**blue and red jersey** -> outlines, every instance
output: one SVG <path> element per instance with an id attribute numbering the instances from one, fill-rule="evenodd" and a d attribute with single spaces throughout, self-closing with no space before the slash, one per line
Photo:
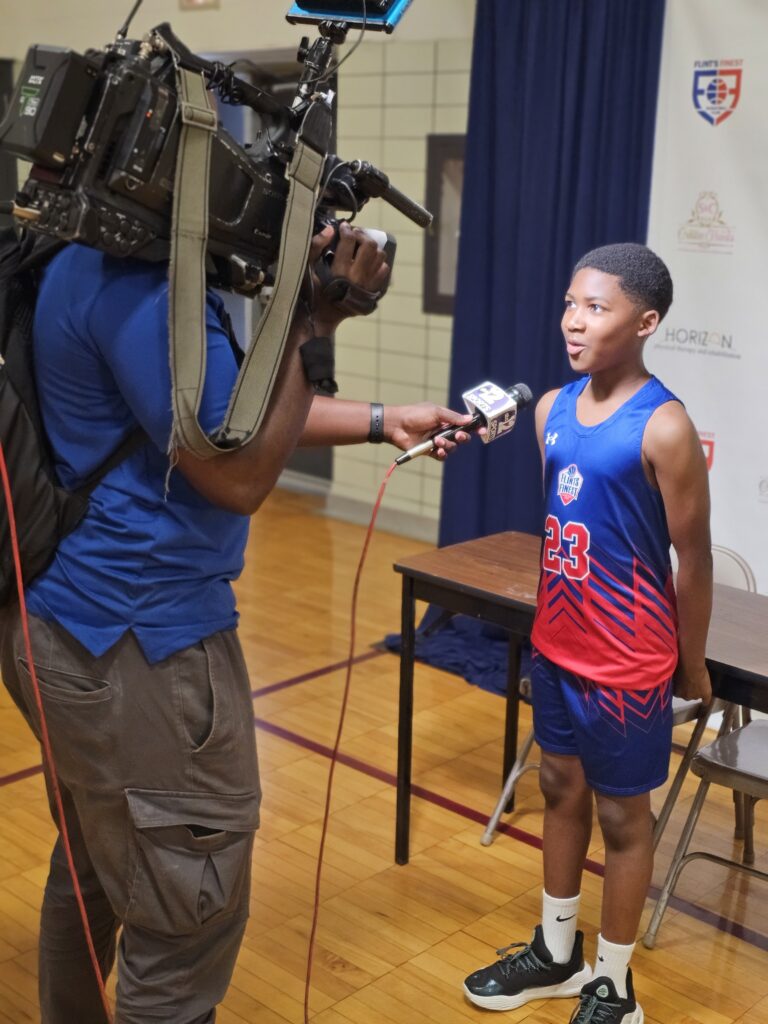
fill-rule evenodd
<path id="1" fill-rule="evenodd" d="M 606 686 L 635 689 L 658 686 L 672 677 L 677 661 L 677 615 L 670 560 L 670 540 L 662 497 L 646 478 L 641 455 L 643 436 L 649 418 L 660 405 L 678 399 L 654 377 L 602 423 L 584 427 L 576 417 L 576 402 L 589 378 L 565 386 L 557 395 L 545 425 L 545 521 L 537 609 L 531 642 L 551 661 L 572 672 Z"/>

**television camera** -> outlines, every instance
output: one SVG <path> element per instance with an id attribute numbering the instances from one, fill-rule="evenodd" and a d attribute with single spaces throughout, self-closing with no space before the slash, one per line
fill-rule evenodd
<path id="1" fill-rule="evenodd" d="M 75 51 L 42 45 L 30 47 L 0 132 L 0 148 L 33 165 L 11 208 L 16 221 L 32 230 L 64 241 L 78 241 L 116 256 L 160 260 L 169 259 L 174 190 L 185 103 L 179 87 L 180 68 L 203 78 L 206 89 L 224 103 L 247 105 L 259 113 L 267 126 L 251 144 L 241 145 L 212 116 L 208 178 L 208 214 L 205 265 L 207 283 L 248 296 L 273 283 L 290 188 L 286 176 L 299 137 L 325 161 L 315 212 L 315 230 L 335 221 L 342 210 L 352 219 L 370 198 L 382 198 L 422 227 L 431 223 L 431 214 L 391 185 L 386 174 L 363 159 L 344 160 L 329 152 L 333 95 L 329 79 L 335 69 L 335 49 L 354 25 L 390 32 L 411 0 L 319 0 L 293 5 L 287 16 L 290 21 L 318 25 L 319 37 L 313 42 L 303 38 L 297 56 L 303 68 L 293 101 L 288 107 L 233 72 L 232 67 L 194 55 L 164 22 L 138 40 L 127 39 L 128 27 L 139 6 L 138 0 L 114 41 L 102 50 Z"/>

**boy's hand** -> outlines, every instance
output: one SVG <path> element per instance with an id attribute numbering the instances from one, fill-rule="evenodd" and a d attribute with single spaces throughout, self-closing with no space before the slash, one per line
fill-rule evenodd
<path id="1" fill-rule="evenodd" d="M 679 662 L 674 676 L 673 691 L 675 695 L 685 700 L 701 699 L 706 706 L 712 699 L 712 687 L 709 672 L 705 664 L 695 669 L 687 669 Z"/>

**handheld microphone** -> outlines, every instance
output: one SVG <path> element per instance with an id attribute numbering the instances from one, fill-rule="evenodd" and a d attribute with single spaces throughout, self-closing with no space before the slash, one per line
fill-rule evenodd
<path id="1" fill-rule="evenodd" d="M 481 427 L 486 427 L 486 432 L 481 439 L 486 444 L 511 431 L 515 425 L 517 411 L 531 402 L 533 395 L 527 385 L 519 383 L 506 389 L 487 381 L 462 394 L 462 398 L 473 418 L 466 424 L 450 428 L 437 433 L 427 440 L 405 451 L 394 462 L 399 466 L 418 456 L 431 453 L 436 449 L 435 439 L 441 438 L 453 441 L 459 432 L 472 432 Z"/>

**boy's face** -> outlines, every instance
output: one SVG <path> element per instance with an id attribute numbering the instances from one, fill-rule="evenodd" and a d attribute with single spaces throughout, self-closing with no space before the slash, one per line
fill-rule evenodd
<path id="1" fill-rule="evenodd" d="M 583 268 L 576 273 L 565 296 L 565 308 L 561 324 L 571 367 L 579 373 L 593 373 L 634 363 L 640 358 L 643 344 L 648 336 L 653 333 L 659 321 L 658 312 L 641 310 L 622 289 L 619 277 L 591 268 Z"/>

